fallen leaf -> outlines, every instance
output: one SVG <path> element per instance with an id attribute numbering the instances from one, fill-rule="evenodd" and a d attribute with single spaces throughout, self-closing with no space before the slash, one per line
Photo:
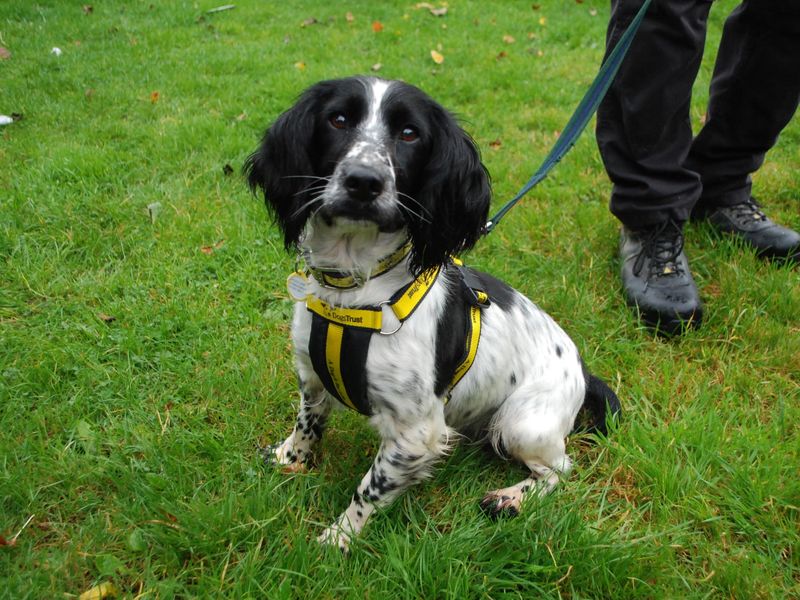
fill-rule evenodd
<path id="1" fill-rule="evenodd" d="M 301 27 L 303 27 L 304 28 L 318 23 L 317 19 L 313 17 L 311 17 L 306 19 L 301 23 Z"/>
<path id="2" fill-rule="evenodd" d="M 97 315 L 99 319 L 106 323 L 111 323 L 115 321 L 116 317 L 107 314 L 102 312 L 101 312 L 97 314 Z"/>
<path id="3" fill-rule="evenodd" d="M 154 104 L 158 102 L 160 98 L 160 93 L 157 91 L 152 91 L 150 95 L 150 100 L 152 104 Z"/>
<path id="4" fill-rule="evenodd" d="M 4 536 L 0 535 L 0 547 L 7 546 L 11 547 L 12 545 L 13 547 L 16 543 L 16 539 L 8 540 L 4 537 Z"/>
<path id="5" fill-rule="evenodd" d="M 7 60 L 11 58 L 11 53 L 7 48 L 0 46 L 0 60 Z"/>
<path id="6" fill-rule="evenodd" d="M 495 150 L 500 148 L 502 145 L 502 141 L 498 138 L 488 143 L 489 147 Z"/>
<path id="7" fill-rule="evenodd" d="M 354 21 L 355 19 L 353 13 L 351 12 L 347 12 L 345 16 L 346 21 L 349 23 L 355 22 Z"/>
<path id="8" fill-rule="evenodd" d="M 94 6 L 86 4 L 88 5 L 83 5 L 82 8 L 83 12 L 87 15 L 91 14 L 93 11 L 93 7 Z"/>
<path id="9" fill-rule="evenodd" d="M 79 600 L 102 600 L 111 597 L 117 597 L 118 591 L 112 582 L 104 582 L 80 594 Z"/>
<path id="10" fill-rule="evenodd" d="M 141 529 L 136 529 L 128 536 L 127 543 L 129 548 L 135 552 L 141 552 L 147 549 L 147 544 L 143 537 L 143 533 Z"/>
<path id="11" fill-rule="evenodd" d="M 224 245 L 224 238 L 211 246 L 204 246 L 200 248 L 201 252 L 207 255 L 211 255 L 214 251 L 220 248 Z"/>
<path id="12" fill-rule="evenodd" d="M 240 122 L 245 120 L 247 117 L 247 113 L 245 112 L 241 112 L 236 118 L 236 120 Z"/>
<path id="13" fill-rule="evenodd" d="M 233 167 L 229 164 L 227 162 L 223 167 L 223 174 L 226 176 L 230 176 L 234 171 Z"/>
<path id="14" fill-rule="evenodd" d="M 535 3 L 531 5 L 532 10 L 537 11 L 541 8 L 541 5 L 536 3 Z"/>
<path id="15" fill-rule="evenodd" d="M 514 37 L 507 34 L 503 36 L 503 42 L 507 44 L 512 44 L 516 41 Z"/>
<path id="16" fill-rule="evenodd" d="M 380 63 L 376 63 L 372 65 L 371 70 L 375 72 L 380 71 L 381 67 L 382 69 L 382 64 Z"/>
<path id="17" fill-rule="evenodd" d="M 436 64 L 441 65 L 444 61 L 445 59 L 443 55 L 435 50 L 431 50 L 430 53 L 432 59 Z"/>
<path id="18" fill-rule="evenodd" d="M 434 16 L 440 17 L 446 15 L 448 11 L 447 7 L 442 7 L 440 8 L 434 9 L 430 9 L 430 13 Z"/>
<path id="19" fill-rule="evenodd" d="M 597 16 L 598 12 L 597 9 L 591 8 L 589 11 L 590 16 Z"/>
<path id="20" fill-rule="evenodd" d="M 501 51 L 496 57 L 496 59 L 503 59 L 507 57 L 508 55 L 506 51 Z"/>
<path id="21" fill-rule="evenodd" d="M 306 63 L 302 61 L 299 61 L 294 64 L 294 67 L 301 71 L 306 69 Z"/>
<path id="22" fill-rule="evenodd" d="M 543 16 L 539 18 L 539 24 L 542 26 L 546 25 L 546 17 Z"/>
<path id="23" fill-rule="evenodd" d="M 382 23 L 378 21 L 374 21 L 372 24 L 372 28 L 373 32 L 378 33 L 383 31 L 384 27 Z"/>

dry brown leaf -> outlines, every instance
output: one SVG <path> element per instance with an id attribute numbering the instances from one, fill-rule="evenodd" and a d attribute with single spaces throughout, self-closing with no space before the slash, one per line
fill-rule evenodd
<path id="1" fill-rule="evenodd" d="M 115 321 L 116 317 L 107 314 L 100 311 L 97 315 L 99 319 L 106 323 L 111 323 Z"/>
<path id="2" fill-rule="evenodd" d="M 93 7 L 94 6 L 86 4 L 88 5 L 83 5 L 82 8 L 83 12 L 87 15 L 91 14 L 93 11 Z"/>
<path id="3" fill-rule="evenodd" d="M 224 245 L 224 238 L 213 245 L 209 246 L 204 246 L 200 248 L 201 252 L 207 255 L 211 255 L 214 251 L 220 248 Z"/>
<path id="4" fill-rule="evenodd" d="M 506 51 L 501 51 L 496 57 L 498 60 L 506 58 L 508 55 Z"/>
<path id="5" fill-rule="evenodd" d="M 503 36 L 503 42 L 507 44 L 512 44 L 516 41 L 514 37 L 510 35 L 507 34 Z"/>
<path id="6" fill-rule="evenodd" d="M 301 23 L 301 27 L 305 28 L 306 27 L 317 24 L 318 22 L 316 18 L 312 17 L 306 19 Z"/>
<path id="7" fill-rule="evenodd" d="M 382 64 L 380 63 L 376 63 L 372 65 L 371 70 L 375 72 L 380 71 L 381 67 L 382 69 Z"/>
<path id="8" fill-rule="evenodd" d="M 435 50 L 431 50 L 430 53 L 432 59 L 437 65 L 441 65 L 444 61 L 445 59 L 443 55 Z"/>
<path id="9" fill-rule="evenodd" d="M 0 46 L 0 60 L 7 60 L 11 58 L 11 53 L 7 48 Z"/>
<path id="10" fill-rule="evenodd" d="M 154 104 L 158 102 L 160 98 L 160 93 L 157 91 L 153 91 L 150 95 L 150 100 L 152 104 Z"/>
<path id="11" fill-rule="evenodd" d="M 306 63 L 302 61 L 299 61 L 294 64 L 295 65 L 293 66 L 299 70 L 305 70 L 306 66 Z"/>
<path id="12" fill-rule="evenodd" d="M 378 21 L 374 21 L 372 24 L 372 28 L 373 32 L 378 33 L 383 31 L 384 27 L 382 23 Z"/>
<path id="13" fill-rule="evenodd" d="M 502 145 L 502 141 L 498 138 L 488 143 L 489 147 L 495 150 L 499 149 Z"/>
<path id="14" fill-rule="evenodd" d="M 355 22 L 354 21 L 355 19 L 353 13 L 351 12 L 347 12 L 345 16 L 346 21 L 349 23 Z"/>

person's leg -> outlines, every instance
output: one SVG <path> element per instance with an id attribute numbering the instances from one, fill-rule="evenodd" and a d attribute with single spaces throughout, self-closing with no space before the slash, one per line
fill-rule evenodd
<path id="1" fill-rule="evenodd" d="M 668 0 L 652 4 L 609 92 L 598 110 L 596 134 L 601 155 L 613 185 L 610 208 L 623 224 L 620 241 L 621 273 L 626 302 L 637 309 L 645 323 L 667 334 L 679 333 L 685 325 L 698 325 L 702 316 L 702 304 L 684 253 L 682 228 L 702 190 L 700 176 L 684 166 L 692 140 L 690 116 L 691 90 L 702 59 L 707 19 L 711 4 L 709 0 Z M 612 13 L 607 36 L 608 50 L 613 47 L 641 5 L 643 0 L 612 0 Z"/>
<path id="2" fill-rule="evenodd" d="M 692 140 L 690 117 L 691 90 L 702 59 L 708 14 L 711 4 L 708 0 L 653 2 L 612 85 L 598 110 L 596 134 L 601 155 L 612 183 L 611 210 L 628 228 L 639 229 L 672 220 L 681 223 L 688 220 L 691 210 L 701 193 L 701 182 L 698 175 L 684 166 Z M 612 9 L 607 38 L 607 52 L 614 46 L 642 4 L 642 0 L 612 0 Z"/>
<path id="3" fill-rule="evenodd" d="M 800 2 L 783 0 L 744 0 L 726 21 L 713 76 L 706 122 L 692 145 L 685 167 L 701 175 L 703 193 L 695 209 L 696 216 L 706 216 L 719 229 L 739 235 L 764 254 L 771 256 L 790 256 L 800 251 L 800 235 L 770 221 L 751 199 L 751 174 L 762 165 L 766 153 L 776 142 L 780 133 L 796 112 L 800 98 Z"/>

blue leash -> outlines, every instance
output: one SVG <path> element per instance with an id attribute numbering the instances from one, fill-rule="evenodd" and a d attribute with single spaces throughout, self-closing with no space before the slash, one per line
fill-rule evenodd
<path id="1" fill-rule="evenodd" d="M 563 132 L 539 168 L 529 180 L 485 225 L 483 231 L 484 235 L 490 233 L 515 204 L 545 177 L 574 145 L 602 101 L 631 45 L 642 20 L 652 0 L 645 0 L 638 12 L 600 69 L 595 79 L 565 127 Z"/>

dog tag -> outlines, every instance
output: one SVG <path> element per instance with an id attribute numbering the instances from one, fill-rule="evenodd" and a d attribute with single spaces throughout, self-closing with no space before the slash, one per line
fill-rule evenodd
<path id="1" fill-rule="evenodd" d="M 308 295 L 308 281 L 306 277 L 303 273 L 297 271 L 290 274 L 287 279 L 287 290 L 292 300 L 296 302 L 301 302 L 305 301 Z"/>

